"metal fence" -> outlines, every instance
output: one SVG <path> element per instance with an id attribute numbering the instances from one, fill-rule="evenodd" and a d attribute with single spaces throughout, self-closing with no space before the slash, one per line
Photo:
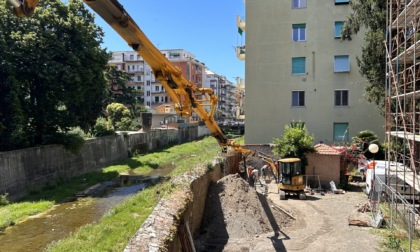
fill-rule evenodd
<path id="1" fill-rule="evenodd" d="M 404 230 L 407 234 L 409 241 L 409 247 L 411 252 L 412 244 L 412 240 L 417 237 L 419 237 L 420 225 L 420 217 L 418 207 L 410 195 L 402 195 L 393 188 L 389 186 L 376 175 L 372 190 L 370 190 L 369 197 L 370 206 L 372 214 L 372 219 L 374 226 L 378 227 L 385 226 L 391 229 L 397 228 L 399 230 Z M 410 202 L 406 199 L 410 199 Z"/>

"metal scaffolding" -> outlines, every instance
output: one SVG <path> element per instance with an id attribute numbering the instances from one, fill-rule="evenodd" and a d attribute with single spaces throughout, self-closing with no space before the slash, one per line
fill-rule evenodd
<path id="1" fill-rule="evenodd" d="M 385 107 L 386 119 L 386 130 L 389 149 L 387 157 L 389 161 L 397 161 L 405 164 L 410 170 L 413 175 L 413 181 L 417 182 L 416 173 L 419 166 L 420 128 L 420 35 L 420 0 L 389 0 L 387 18 L 388 24 L 386 37 L 387 63 L 387 91 Z"/>
<path id="2" fill-rule="evenodd" d="M 418 174 L 420 163 L 420 63 L 420 0 L 388 0 L 387 11 L 387 25 L 385 46 L 386 48 L 386 74 L 387 78 L 386 89 L 385 111 L 386 125 L 386 138 L 388 146 L 387 159 L 388 163 L 395 162 L 403 163 L 403 169 L 397 170 L 387 169 L 387 178 L 395 177 L 404 183 L 401 188 L 401 183 L 395 183 L 393 190 L 404 199 L 408 199 L 406 203 L 397 207 L 414 209 L 418 210 L 416 199 L 418 199 L 420 182 Z M 418 211 L 416 211 L 415 221 L 411 222 L 410 230 L 419 228 L 418 217 Z M 414 190 L 406 190 L 406 185 L 416 189 Z"/>

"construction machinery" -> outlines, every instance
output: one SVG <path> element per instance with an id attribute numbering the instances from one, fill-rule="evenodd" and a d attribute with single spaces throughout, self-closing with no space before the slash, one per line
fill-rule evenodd
<path id="1" fill-rule="evenodd" d="M 280 200 L 284 200 L 286 198 L 286 194 L 297 194 L 301 200 L 306 199 L 306 195 L 304 191 L 305 186 L 302 173 L 302 161 L 298 158 L 286 158 L 278 160 L 278 189 L 280 197 Z"/>
<path id="2" fill-rule="evenodd" d="M 259 151 L 254 151 L 248 150 L 250 155 L 259 158 L 265 162 L 270 165 L 272 171 L 276 181 L 278 192 L 280 196 L 280 200 L 285 200 L 287 195 L 293 194 L 294 195 L 298 195 L 300 199 L 304 200 L 306 199 L 306 195 L 304 191 L 305 187 L 302 171 L 302 164 L 301 159 L 297 158 L 285 158 L 277 160 L 272 158 L 266 154 Z"/>
<path id="3" fill-rule="evenodd" d="M 279 161 L 280 169 L 281 172 L 277 172 L 277 168 L 275 162 L 266 156 L 244 148 L 234 140 L 228 139 L 216 122 L 214 116 L 218 99 L 211 88 L 202 88 L 197 86 L 184 77 L 180 68 L 172 64 L 153 44 L 143 32 L 119 2 L 118 0 L 84 0 L 84 3 L 104 19 L 131 47 L 135 51 L 143 58 L 152 69 L 153 73 L 165 89 L 173 102 L 175 111 L 181 116 L 191 116 L 194 111 L 207 126 L 222 148 L 222 152 L 226 153 L 229 146 L 235 151 L 240 152 L 246 156 L 249 155 L 258 156 L 268 163 L 276 174 L 280 191 L 287 193 L 295 192 L 301 194 L 300 190 L 301 186 L 299 181 L 302 181 L 302 176 L 295 173 L 301 168 L 297 161 Z M 19 17 L 28 17 L 33 15 L 39 0 L 8 0 L 13 6 L 14 14 Z M 291 184 L 286 184 L 286 178 L 290 178 Z M 286 173 L 290 167 L 293 173 Z"/>

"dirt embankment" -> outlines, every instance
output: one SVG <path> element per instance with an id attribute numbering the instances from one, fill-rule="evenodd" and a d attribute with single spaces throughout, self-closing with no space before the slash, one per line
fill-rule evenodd
<path id="1" fill-rule="evenodd" d="M 355 191 L 342 194 L 335 194 L 327 192 L 323 195 L 317 193 L 313 195 L 308 195 L 307 200 L 300 200 L 296 197 L 290 197 L 285 200 L 279 200 L 276 184 L 272 183 L 268 185 L 268 196 L 259 193 L 243 179 L 237 175 L 230 175 L 223 178 L 210 187 L 201 229 L 201 235 L 195 239 L 194 243 L 197 251 L 280 251 L 336 251 L 347 252 L 362 251 L 366 252 L 381 251 L 380 243 L 384 239 L 372 232 L 372 227 L 349 226 L 349 219 L 361 220 L 369 222 L 370 216 L 368 212 L 362 213 L 357 211 L 362 206 L 368 202 L 365 193 Z M 257 186 L 258 192 L 262 189 Z"/>
<path id="2" fill-rule="evenodd" d="M 249 184 L 238 175 L 230 175 L 221 179 L 210 187 L 207 200 L 201 228 L 201 235 L 195 241 L 197 251 L 222 251 L 229 241 L 237 239 L 252 239 L 261 235 L 271 233 L 272 236 L 278 236 L 281 230 L 286 227 L 292 225 L 293 221 L 289 216 L 275 208 L 271 207 L 265 196 L 256 192 L 255 188 L 249 186 Z"/>

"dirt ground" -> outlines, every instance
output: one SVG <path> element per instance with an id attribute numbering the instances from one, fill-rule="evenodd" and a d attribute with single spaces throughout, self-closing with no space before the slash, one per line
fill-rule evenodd
<path id="1" fill-rule="evenodd" d="M 255 188 L 249 186 L 247 182 L 237 175 L 228 175 L 210 187 L 207 204 L 199 237 L 194 241 L 197 251 L 324 251 L 334 251 L 347 252 L 362 251 L 366 252 L 382 250 L 379 244 L 383 239 L 372 232 L 372 227 L 349 226 L 348 219 L 370 222 L 370 212 L 361 213 L 357 210 L 367 203 L 367 199 L 363 192 L 347 192 L 343 194 L 334 194 L 330 193 L 307 195 L 307 200 L 300 200 L 292 195 L 285 200 L 280 201 L 275 182 L 267 185 L 267 190 L 259 185 Z"/>

